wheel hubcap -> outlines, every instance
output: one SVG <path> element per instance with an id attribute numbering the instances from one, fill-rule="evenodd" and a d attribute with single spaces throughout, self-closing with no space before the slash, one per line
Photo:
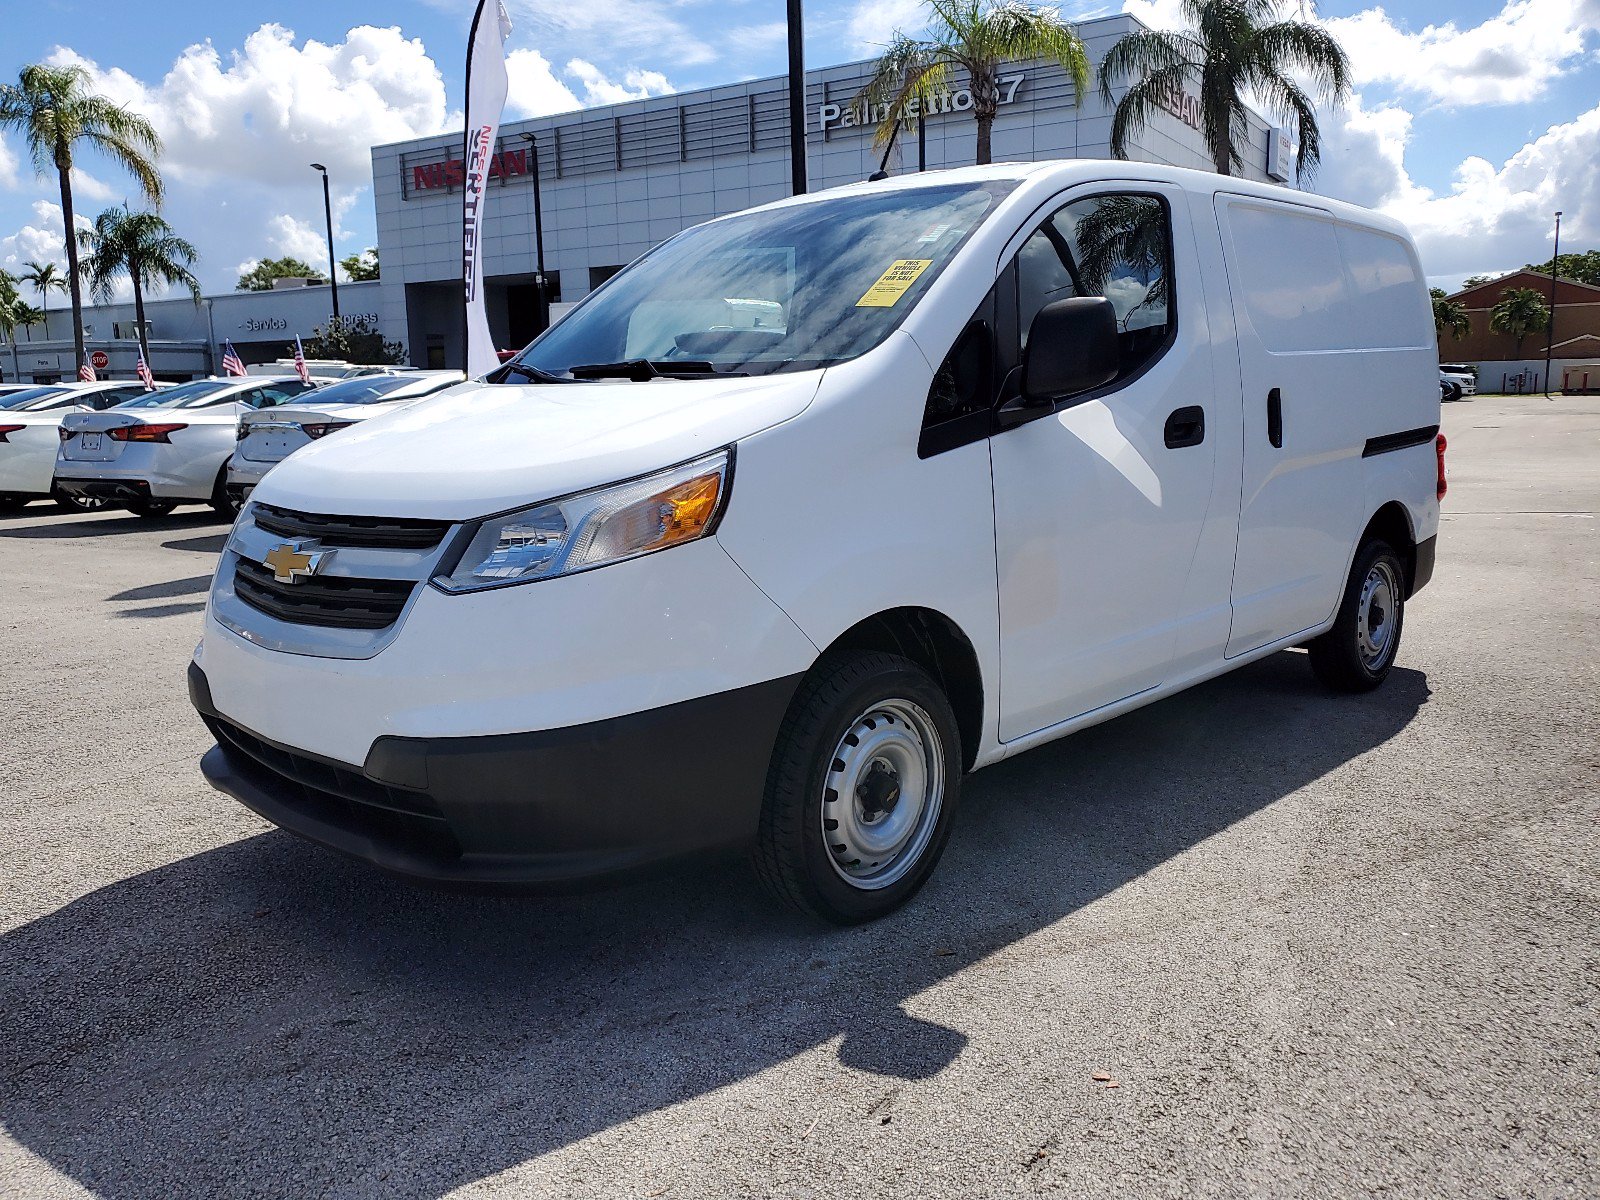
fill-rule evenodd
<path id="1" fill-rule="evenodd" d="M 937 825 L 944 794 L 944 758 L 938 730 L 925 710 L 910 701 L 892 698 L 873 705 L 852 723 L 835 749 L 824 783 L 821 830 L 835 870 L 850 885 L 869 891 L 887 887 L 904 877 L 920 859 Z"/>
<path id="2" fill-rule="evenodd" d="M 1382 561 L 1374 564 L 1364 580 L 1357 613 L 1357 629 L 1358 647 L 1363 665 L 1369 670 L 1380 670 L 1393 652 L 1401 602 L 1399 582 L 1390 563 Z"/>

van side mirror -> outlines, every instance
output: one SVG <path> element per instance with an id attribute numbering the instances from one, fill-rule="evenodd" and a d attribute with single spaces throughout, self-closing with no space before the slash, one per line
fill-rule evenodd
<path id="1" fill-rule="evenodd" d="M 1033 319 L 1023 357 L 1020 385 L 1022 403 L 1029 407 L 1048 406 L 1064 398 L 1102 386 L 1116 378 L 1120 368 L 1120 350 L 1117 319 L 1112 303 L 1104 297 L 1079 297 L 1057 300 L 1043 307 Z"/>

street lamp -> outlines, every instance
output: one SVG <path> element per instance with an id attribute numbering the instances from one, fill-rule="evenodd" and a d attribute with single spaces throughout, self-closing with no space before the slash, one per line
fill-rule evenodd
<path id="1" fill-rule="evenodd" d="M 335 259 L 329 178 L 326 167 L 318 162 L 309 165 L 321 173 L 324 196 L 325 218 L 330 268 L 331 302 L 333 323 L 337 326 L 340 322 L 340 314 L 337 290 L 337 267 Z"/>
<path id="2" fill-rule="evenodd" d="M 805 74 L 803 44 L 802 0 L 787 0 L 788 78 L 789 106 L 789 130 L 792 194 L 799 195 L 808 191 L 807 171 L 805 93 Z"/>
<path id="3" fill-rule="evenodd" d="M 537 136 L 529 131 L 520 136 L 528 143 L 532 166 L 536 262 L 536 282 L 541 331 L 549 326 L 549 309 L 546 284 L 543 235 L 542 230 L 542 205 Z"/>
<path id="4" fill-rule="evenodd" d="M 1550 380 L 1553 352 L 1553 339 L 1557 304 L 1556 295 L 1556 283 L 1558 267 L 1560 226 L 1562 213 L 1559 209 L 1555 214 L 1555 222 L 1554 245 L 1551 264 L 1551 275 L 1549 292 L 1550 300 L 1550 308 L 1547 326 L 1547 350 L 1544 375 L 1544 391 L 1547 399 L 1550 398 Z"/>

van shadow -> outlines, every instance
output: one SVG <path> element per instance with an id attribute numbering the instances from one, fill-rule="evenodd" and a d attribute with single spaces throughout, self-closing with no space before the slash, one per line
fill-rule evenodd
<path id="1" fill-rule="evenodd" d="M 438 1195 L 623 1122 L 727 1085 L 840 1037 L 839 1060 L 891 1080 L 931 1078 L 962 1053 L 965 1034 L 907 1016 L 902 1004 L 971 963 L 1049 925 L 1398 734 L 1429 699 L 1424 675 L 1400 668 L 1370 697 L 1329 697 L 1314 686 L 1301 654 L 1283 653 L 1162 703 L 970 777 L 949 852 L 932 882 L 907 909 L 872 926 L 842 931 L 816 927 L 775 910 L 739 865 L 574 898 L 509 900 L 423 892 L 276 832 L 245 839 L 108 886 L 0 937 L 0 1122 L 25 1147 L 100 1196 L 126 1200 L 244 1193 Z"/>

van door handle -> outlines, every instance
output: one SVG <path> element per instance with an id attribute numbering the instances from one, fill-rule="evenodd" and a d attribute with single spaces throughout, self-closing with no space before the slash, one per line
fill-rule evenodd
<path id="1" fill-rule="evenodd" d="M 1281 449 L 1283 445 L 1283 427 L 1281 391 L 1275 387 L 1269 391 L 1267 401 L 1267 437 L 1273 447 Z"/>
<path id="2" fill-rule="evenodd" d="M 1201 406 L 1187 406 L 1176 410 L 1169 415 L 1164 426 L 1164 441 L 1167 448 L 1182 448 L 1202 444 L 1205 434 L 1205 413 Z"/>

